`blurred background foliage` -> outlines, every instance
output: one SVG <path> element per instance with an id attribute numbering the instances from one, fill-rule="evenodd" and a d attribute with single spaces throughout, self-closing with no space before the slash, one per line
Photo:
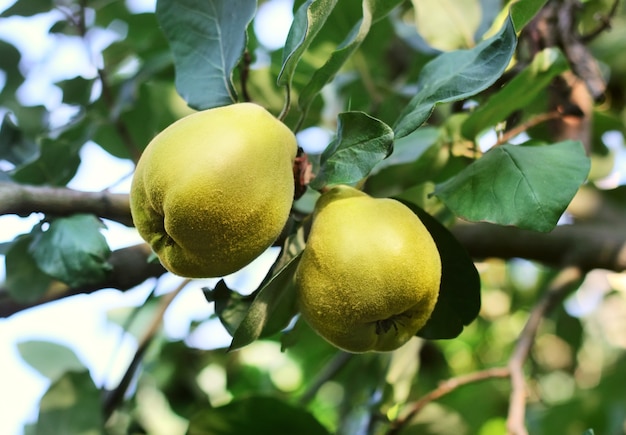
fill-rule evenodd
<path id="1" fill-rule="evenodd" d="M 299 321 L 285 331 L 230 353 L 224 349 L 202 350 L 185 341 L 172 341 L 159 332 L 145 340 L 168 295 L 151 297 L 142 307 L 112 311 L 109 316 L 145 345 L 139 357 L 140 370 L 127 381 L 126 388 L 105 392 L 99 390 L 76 355 L 63 345 L 46 342 L 25 342 L 18 347 L 24 360 L 51 380 L 51 386 L 40 402 L 38 422 L 26 426 L 26 433 L 180 434 L 274 433 L 279 426 L 289 433 L 384 433 L 405 408 L 448 379 L 489 368 L 506 366 L 531 311 L 564 264 L 496 256 L 475 259 L 481 278 L 482 307 L 478 318 L 453 340 L 428 341 L 416 339 L 392 354 L 349 355 L 335 350 Z M 60 76 L 53 91 L 61 98 L 44 105 L 28 105 L 20 96 L 25 83 L 40 67 L 22 62 L 19 43 L 0 40 L 0 69 L 4 72 L 0 103 L 4 117 L 0 134 L 0 182 L 42 186 L 65 186 L 78 171 L 82 146 L 90 140 L 114 156 L 135 161 L 152 136 L 191 110 L 176 91 L 174 59 L 155 13 L 133 13 L 124 0 L 19 0 L 3 12 L 0 25 L 10 20 L 33 20 L 46 14 L 54 38 L 82 41 L 95 68 L 72 76 Z M 531 434 L 582 434 L 590 428 L 599 434 L 626 434 L 626 277 L 618 270 L 595 269 L 586 274 L 575 291 L 541 324 L 527 366 L 529 394 L 526 421 Z M 440 53 L 475 47 L 509 5 L 499 0 L 405 1 L 372 26 L 367 38 L 306 112 L 293 109 L 284 121 L 290 126 L 326 132 L 309 145 L 321 151 L 337 127 L 337 113 L 357 109 L 393 126 L 416 89 L 416 82 L 423 67 Z M 493 109 L 507 114 L 508 126 L 471 124 L 472 108 L 484 104 L 538 55 L 521 34 L 515 65 L 492 87 L 466 101 L 438 104 L 425 126 L 397 146 L 394 155 L 375 169 L 363 187 L 375 196 L 407 195 L 447 225 L 455 220 L 439 199 L 428 195 L 435 186 L 468 166 L 479 146 L 497 141 L 497 135 L 547 112 L 554 76 L 572 68 L 557 51 L 545 59 L 547 80 L 538 73 L 508 89 L 524 103 L 508 100 Z M 626 13 L 616 0 L 598 0 L 577 2 L 574 26 L 577 35 L 590 35 L 600 27 L 603 31 L 584 41 L 606 81 L 606 91 L 582 118 L 593 118 L 588 143 L 581 138 L 591 160 L 590 181 L 569 208 L 561 223 L 599 226 L 622 241 L 626 214 L 624 127 L 626 123 Z M 491 379 L 463 386 L 428 405 L 398 432 L 402 434 L 468 434 L 493 435 L 505 433 L 511 383 L 506 379 Z M 234 70 L 233 84 L 238 92 L 278 113 L 284 105 L 284 90 L 275 84 L 283 64 L 281 46 L 266 46 L 255 20 L 248 30 L 247 65 Z M 304 54 L 291 79 L 295 96 L 362 17 L 361 0 L 341 0 Z M 25 243 L 5 243 L 1 252 L 7 260 L 7 282 L 3 287 L 4 317 L 12 313 L 6 287 L 36 289 L 18 302 L 35 303 L 50 292 L 53 279 L 27 258 Z M 527 128 L 527 140 L 554 143 L 554 131 L 544 122 Z M 309 213 L 317 194 L 310 191 L 295 204 L 301 214 Z M 116 405 L 107 421 L 98 407 L 102 398 Z M 191 324 L 191 336 L 207 319 Z M 102 265 L 89 266 L 92 278 Z M 259 1 L 259 11 L 268 6 L 272 1 Z M 110 398 L 121 392 L 124 400 Z M 296 0 L 293 11 L 305 2 Z"/>

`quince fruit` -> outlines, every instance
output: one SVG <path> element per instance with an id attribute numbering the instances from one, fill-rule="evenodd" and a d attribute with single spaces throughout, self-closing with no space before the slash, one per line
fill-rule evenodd
<path id="1" fill-rule="evenodd" d="M 150 245 L 166 269 L 180 276 L 198 278 L 225 276 L 239 270 L 254 260 L 276 240 L 288 219 L 294 195 L 293 164 L 297 150 L 296 138 L 291 130 L 262 107 L 251 103 L 240 103 L 202 111 L 182 118 L 165 129 L 150 142 L 138 162 L 131 187 L 130 200 L 132 216 L 138 232 Z"/>
<path id="2" fill-rule="evenodd" d="M 323 194 L 316 203 L 310 233 L 296 273 L 296 284 L 301 315 L 318 334 L 337 347 L 350 352 L 359 353 L 369 351 L 391 351 L 403 345 L 423 327 L 433 311 L 438 298 L 441 278 L 441 261 L 437 247 L 430 234 L 421 221 L 408 207 L 393 199 L 377 199 L 349 186 L 335 186 Z"/>

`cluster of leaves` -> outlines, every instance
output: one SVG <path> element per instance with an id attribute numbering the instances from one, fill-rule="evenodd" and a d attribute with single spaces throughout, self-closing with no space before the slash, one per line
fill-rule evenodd
<path id="1" fill-rule="evenodd" d="M 192 109 L 200 110 L 250 99 L 273 111 L 296 132 L 317 125 L 334 131 L 333 139 L 319 156 L 309 155 L 316 175 L 306 194 L 293 205 L 297 215 L 309 215 L 319 191 L 332 184 L 359 184 L 371 195 L 396 197 L 422 218 L 438 245 L 444 266 L 440 297 L 433 316 L 417 335 L 429 339 L 461 338 L 421 349 L 423 386 L 416 386 L 416 366 L 409 381 L 390 380 L 393 366 L 416 356 L 412 355 L 364 355 L 349 358 L 331 348 L 300 323 L 290 325 L 297 312 L 292 278 L 305 242 L 305 223 L 298 219 L 285 239 L 280 256 L 256 291 L 245 297 L 221 281 L 204 292 L 227 331 L 233 336 L 230 349 L 244 351 L 260 338 L 287 348 L 304 373 L 316 373 L 336 360 L 348 367 L 337 379 L 346 399 L 331 410 L 316 392 L 315 378 L 302 382 L 290 397 L 268 381 L 268 372 L 253 372 L 241 362 L 231 369 L 228 391 L 243 393 L 225 406 L 213 407 L 198 390 L 197 374 L 208 364 L 229 365 L 223 353 L 211 352 L 200 357 L 181 343 L 162 343 L 138 390 L 157 389 L 167 396 L 173 411 L 191 421 L 188 433 L 293 432 L 319 434 L 332 432 L 353 433 L 363 424 L 377 426 L 373 414 L 397 415 L 397 402 L 413 399 L 445 376 L 502 362 L 512 340 L 497 344 L 501 357 L 453 368 L 449 356 L 459 348 L 491 346 L 484 337 L 497 337 L 498 326 L 479 319 L 481 282 L 473 262 L 447 228 L 453 216 L 544 232 L 552 230 L 590 171 L 590 160 L 581 142 L 570 140 L 554 143 L 544 129 L 531 130 L 521 144 L 502 143 L 483 153 L 477 145 L 485 134 L 516 118 L 526 121 L 547 111 L 545 94 L 555 78 L 571 68 L 564 54 L 554 47 L 544 48 L 526 62 L 516 59 L 518 36 L 543 7 L 547 0 L 445 2 L 389 0 L 295 0 L 291 29 L 282 49 L 270 52 L 257 40 L 251 26 L 258 10 L 257 0 L 157 0 L 156 13 L 131 14 L 121 0 L 96 2 L 86 10 L 82 2 L 19 0 L 1 16 L 30 16 L 55 9 L 62 12 L 49 32 L 84 39 L 92 28 L 124 29 L 126 34 L 103 51 L 103 67 L 92 77 L 74 77 L 56 84 L 63 92 L 63 104 L 73 110 L 74 116 L 62 126 L 53 125 L 46 107 L 23 107 L 15 93 L 25 79 L 18 66 L 21 54 L 13 45 L 0 41 L 0 66 L 7 78 L 0 95 L 6 111 L 0 131 L 0 161 L 5 162 L 0 177 L 2 183 L 63 186 L 76 174 L 81 147 L 90 139 L 114 156 L 135 161 L 152 136 Z M 101 233 L 102 223 L 93 215 L 46 216 L 32 231 L 1 247 L 7 266 L 6 288 L 12 298 L 22 303 L 36 302 L 52 291 L 57 281 L 74 288 L 103 280 L 110 271 L 108 247 Z M 105 422 L 96 409 L 100 393 L 83 367 L 65 348 L 39 343 L 25 343 L 19 351 L 54 382 L 41 402 L 40 421 L 32 428 L 35 433 L 67 433 L 100 429 Z M 471 408 L 475 418 L 465 417 L 463 429 L 477 434 L 504 400 L 498 386 L 475 386 L 444 404 L 457 411 Z M 609 129 L 623 130 L 621 123 L 607 116 L 597 129 L 597 136 Z M 464 19 L 453 21 L 441 12 L 443 2 Z M 59 363 L 40 366 L 42 355 L 57 355 Z M 415 423 L 405 433 L 435 431 Z M 510 309 L 507 319 L 525 310 L 522 302 Z M 81 398 L 59 407 L 58 396 Z M 127 406 L 140 408 L 142 398 L 133 397 Z M 362 379 L 351 379 L 349 373 L 369 373 Z M 187 373 L 179 370 L 181 361 L 192 366 Z M 493 397 L 478 406 L 472 398 Z M 411 393 L 400 398 L 399 390 L 409 387 Z M 424 18 L 446 16 L 441 22 Z M 566 413 L 550 414 L 556 421 Z M 569 403 L 567 411 L 583 405 Z M 530 417 L 540 420 L 541 409 Z"/>

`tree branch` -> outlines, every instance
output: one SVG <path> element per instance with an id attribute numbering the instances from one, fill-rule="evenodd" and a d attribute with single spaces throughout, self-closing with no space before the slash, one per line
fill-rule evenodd
<path id="1" fill-rule="evenodd" d="M 138 347 L 118 386 L 113 390 L 107 392 L 103 405 L 103 410 L 106 421 L 123 400 L 125 394 L 146 351 L 156 335 L 161 324 L 165 312 L 175 298 L 191 281 L 190 279 L 184 279 L 174 290 L 164 296 L 160 303 L 159 308 L 153 317 L 151 322 L 139 341 Z"/>
<path id="2" fill-rule="evenodd" d="M 86 192 L 60 187 L 34 186 L 0 181 L 0 215 L 11 214 L 26 216 L 34 212 L 40 212 L 53 215 L 69 215 L 75 213 L 91 213 L 100 217 L 116 221 L 128 226 L 133 226 L 129 206 L 129 196 L 125 194 L 116 194 L 105 191 L 97 192 Z"/>
<path id="3" fill-rule="evenodd" d="M 580 224 L 557 226 L 551 233 L 542 233 L 485 223 L 472 224 L 460 223 L 451 228 L 452 232 L 473 258 L 500 258 L 505 259 L 522 258 L 557 267 L 575 265 L 585 272 L 597 268 L 618 271 L 626 270 L 626 232 L 623 227 L 588 224 Z"/>
<path id="4" fill-rule="evenodd" d="M 528 435 L 525 423 L 525 413 L 527 392 L 523 366 L 529 355 L 539 327 L 542 321 L 565 296 L 577 287 L 584 275 L 580 269 L 574 266 L 563 268 L 555 278 L 546 292 L 532 310 L 517 342 L 508 364 L 510 374 L 512 390 L 510 395 L 509 410 L 507 422 L 507 428 L 510 435 Z"/>
<path id="5" fill-rule="evenodd" d="M 395 435 L 423 409 L 428 404 L 452 392 L 458 388 L 469 384 L 495 378 L 506 378 L 510 376 L 510 372 L 508 367 L 495 367 L 448 379 L 440 383 L 438 387 L 423 396 L 412 404 L 408 412 L 403 416 L 393 421 L 387 435 Z"/>
<path id="6" fill-rule="evenodd" d="M 77 294 L 88 294 L 106 288 L 114 288 L 122 291 L 131 289 L 152 277 L 158 277 L 167 271 L 158 263 L 147 262 L 148 258 L 151 254 L 151 249 L 146 243 L 117 250 L 112 253 L 108 260 L 112 267 L 105 281 L 74 288 L 70 288 L 64 284 L 55 281 L 54 290 L 38 301 L 30 304 L 21 304 L 12 300 L 6 290 L 0 289 L 0 318 L 5 318 L 20 311 Z"/>

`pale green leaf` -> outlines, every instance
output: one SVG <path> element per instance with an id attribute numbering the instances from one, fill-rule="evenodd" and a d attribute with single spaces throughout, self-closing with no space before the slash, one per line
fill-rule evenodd
<path id="1" fill-rule="evenodd" d="M 457 101 L 471 96 L 485 89 L 495 82 L 506 69 L 515 50 L 517 39 L 511 19 L 507 19 L 498 33 L 469 50 L 459 50 L 441 54 L 423 68 L 417 83 L 417 93 L 411 100 L 400 116 L 394 128 L 396 138 L 408 135 L 424 123 L 433 111 L 436 104 Z"/>
<path id="2" fill-rule="evenodd" d="M 446 182 L 438 186 L 434 192 L 455 215 L 471 221 L 483 221 L 545 232 L 551 231 L 589 173 L 590 162 L 580 142 L 572 141 L 565 141 L 553 145 L 535 146 L 504 145 L 491 150 Z"/>
<path id="3" fill-rule="evenodd" d="M 38 435 L 104 435 L 104 422 L 100 392 L 93 382 L 88 371 L 69 372 L 55 381 L 46 392 L 40 401 L 39 416 L 34 433 Z"/>
<path id="4" fill-rule="evenodd" d="M 430 46 L 443 51 L 447 51 L 464 48 L 472 48 L 475 44 L 475 34 L 481 22 L 481 6 L 479 0 L 412 0 L 415 11 L 415 19 L 418 32 Z"/>
<path id="5" fill-rule="evenodd" d="M 85 369 L 85 366 L 71 349 L 60 344 L 47 341 L 33 340 L 20 342 L 17 346 L 20 355 L 24 361 L 44 376 L 53 381 L 61 377 L 66 371 L 80 371 Z"/>
<path id="6" fill-rule="evenodd" d="M 308 0 L 300 6 L 295 14 L 283 51 L 283 55 L 282 66 L 277 81 L 279 85 L 290 85 L 296 67 L 302 56 L 320 30 L 335 6 L 338 0 Z"/>
<path id="7" fill-rule="evenodd" d="M 322 67 L 316 70 L 311 79 L 304 87 L 301 91 L 298 101 L 299 106 L 306 112 L 313 99 L 321 90 L 321 89 L 333 79 L 340 69 L 350 57 L 359 47 L 369 32 L 373 23 L 384 16 L 395 6 L 402 2 L 397 0 L 364 0 L 362 3 L 362 18 L 352 29 L 345 39 L 336 49 Z"/>

